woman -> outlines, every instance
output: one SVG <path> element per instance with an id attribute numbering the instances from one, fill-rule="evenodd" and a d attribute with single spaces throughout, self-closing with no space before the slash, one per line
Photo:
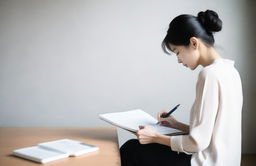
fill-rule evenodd
<path id="1" fill-rule="evenodd" d="M 192 15 L 182 15 L 178 16 L 171 21 L 167 34 L 162 43 L 163 50 L 167 53 L 174 52 L 177 56 L 178 62 L 192 70 L 196 69 L 200 64 L 203 68 L 199 74 L 196 89 L 196 97 L 190 113 L 190 119 L 189 126 L 178 121 L 172 116 L 165 118 L 161 118 L 161 115 L 167 113 L 163 111 L 158 113 L 158 120 L 164 125 L 190 133 L 187 135 L 171 136 L 161 135 L 149 127 L 145 126 L 140 126 L 140 130 L 136 133 L 138 139 L 130 140 L 125 143 L 120 149 L 122 166 L 168 166 L 183 166 L 187 165 L 198 166 L 240 166 L 241 154 L 241 121 L 242 101 L 243 99 L 241 82 L 239 74 L 234 66 L 234 62 L 230 60 L 222 58 L 214 48 L 214 40 L 213 33 L 221 30 L 222 26 L 222 22 L 215 11 L 208 10 L 207 11 L 198 13 L 197 17 Z"/>

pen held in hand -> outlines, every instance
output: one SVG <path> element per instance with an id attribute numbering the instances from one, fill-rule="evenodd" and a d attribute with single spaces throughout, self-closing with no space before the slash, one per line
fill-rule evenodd
<path id="1" fill-rule="evenodd" d="M 180 105 L 179 103 L 177 106 L 176 106 L 171 110 L 167 113 L 166 114 L 162 114 L 161 117 L 162 118 L 166 118 L 172 114 Z M 158 125 L 160 122 L 157 122 Z"/>
<path id="2" fill-rule="evenodd" d="M 176 106 L 166 114 L 162 114 L 161 117 L 162 118 L 166 118 L 172 114 L 179 106 L 181 104 L 179 104 Z"/>

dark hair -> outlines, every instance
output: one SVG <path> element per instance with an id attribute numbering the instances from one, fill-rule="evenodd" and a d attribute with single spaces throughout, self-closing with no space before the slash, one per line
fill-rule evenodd
<path id="1" fill-rule="evenodd" d="M 213 33 L 216 32 L 220 31 L 222 28 L 222 22 L 219 18 L 217 13 L 211 10 L 207 10 L 204 12 L 199 12 L 197 16 L 198 17 L 191 15 L 186 14 L 180 15 L 175 18 L 170 22 L 168 31 L 162 43 L 162 48 L 165 53 L 170 54 L 169 51 L 172 51 L 169 45 L 169 44 L 178 45 L 188 46 L 190 42 L 190 37 L 195 37 L 199 38 L 203 40 L 205 44 L 212 46 L 214 45 L 214 40 Z"/>

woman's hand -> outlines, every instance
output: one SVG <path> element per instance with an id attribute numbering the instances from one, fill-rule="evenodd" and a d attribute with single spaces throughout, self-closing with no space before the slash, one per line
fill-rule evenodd
<path id="1" fill-rule="evenodd" d="M 171 114 L 169 117 L 165 118 L 161 118 L 161 117 L 163 114 L 167 114 L 167 112 L 165 111 L 161 111 L 157 114 L 157 118 L 161 125 L 168 127 L 169 127 L 173 128 L 178 129 L 178 123 L 179 123 Z"/>
<path id="2" fill-rule="evenodd" d="M 147 126 L 139 126 L 140 130 L 137 131 L 136 135 L 140 143 L 143 144 L 156 143 L 156 141 L 159 135 L 160 134 L 151 128 Z"/>
<path id="3" fill-rule="evenodd" d="M 147 126 L 140 126 L 140 130 L 136 133 L 138 139 L 141 144 L 158 143 L 163 145 L 170 146 L 170 137 L 165 135 L 163 135 L 157 132 L 151 128 Z"/>
<path id="4" fill-rule="evenodd" d="M 161 125 L 168 127 L 169 127 L 180 130 L 186 133 L 189 133 L 189 126 L 176 120 L 172 115 L 166 118 L 161 118 L 161 115 L 168 113 L 165 111 L 160 111 L 157 116 L 157 118 Z"/>

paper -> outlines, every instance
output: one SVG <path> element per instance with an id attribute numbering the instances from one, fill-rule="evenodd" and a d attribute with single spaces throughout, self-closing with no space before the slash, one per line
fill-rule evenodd
<path id="1" fill-rule="evenodd" d="M 99 149 L 97 146 L 86 144 L 78 141 L 67 139 L 61 139 L 59 140 L 51 141 L 38 144 L 37 146 L 28 147 L 14 150 L 13 153 L 16 156 L 31 160 L 42 163 L 45 163 L 59 159 L 64 158 L 71 156 L 77 156 L 91 152 L 96 151 Z"/>
<path id="2" fill-rule="evenodd" d="M 58 151 L 50 150 L 45 149 L 38 146 L 34 146 L 30 147 L 19 149 L 13 151 L 14 155 L 16 155 L 16 156 L 32 160 L 37 162 L 44 163 L 46 163 L 55 160 L 68 157 L 69 155 Z"/>
<path id="3" fill-rule="evenodd" d="M 95 151 L 99 149 L 98 147 L 92 145 L 86 144 L 81 142 L 68 139 L 63 139 L 59 140 L 49 142 L 41 143 L 40 142 L 39 146 L 42 147 L 50 149 L 54 149 L 68 154 L 72 156 L 77 156 L 84 153 L 89 152 Z"/>
<path id="4" fill-rule="evenodd" d="M 168 134 L 180 132 L 182 131 L 178 130 L 163 126 L 156 124 L 158 121 L 149 114 L 140 109 L 136 109 L 136 110 L 127 111 L 123 112 L 118 112 L 112 113 L 100 114 L 99 116 L 101 119 L 106 121 L 116 126 L 135 132 L 139 130 L 139 126 L 148 126 L 152 128 L 158 132 L 162 134 Z"/>

